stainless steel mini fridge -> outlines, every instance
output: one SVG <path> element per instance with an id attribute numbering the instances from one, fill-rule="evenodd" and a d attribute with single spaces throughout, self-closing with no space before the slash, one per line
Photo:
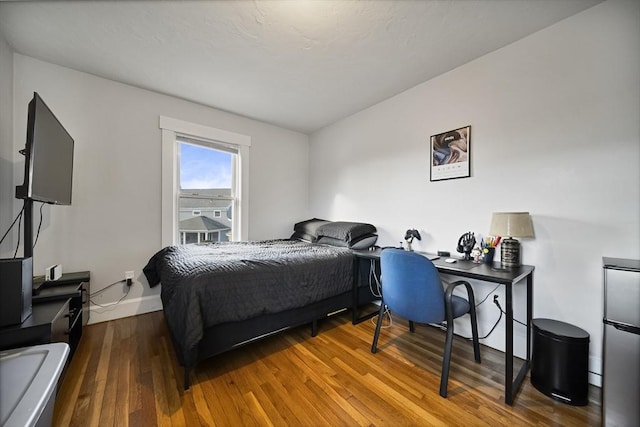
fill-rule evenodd
<path id="1" fill-rule="evenodd" d="M 603 257 L 604 277 L 604 332 L 602 410 L 604 426 L 640 426 L 640 260 L 635 260 Z"/>

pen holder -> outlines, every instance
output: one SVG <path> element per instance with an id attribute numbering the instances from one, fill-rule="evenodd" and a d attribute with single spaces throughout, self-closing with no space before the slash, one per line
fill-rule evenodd
<path id="1" fill-rule="evenodd" d="M 492 263 L 494 258 L 495 252 L 495 247 L 486 247 L 488 248 L 483 248 L 482 262 L 486 263 Z"/>

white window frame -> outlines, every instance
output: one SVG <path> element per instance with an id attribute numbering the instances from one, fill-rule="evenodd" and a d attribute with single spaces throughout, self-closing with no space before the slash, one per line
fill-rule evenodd
<path id="1" fill-rule="evenodd" d="M 237 206 L 234 205 L 232 241 L 248 240 L 249 206 L 249 173 L 251 137 L 220 129 L 188 122 L 160 115 L 159 124 L 162 134 L 162 212 L 161 217 L 162 229 L 161 236 L 162 246 L 168 246 L 180 243 L 177 227 L 178 204 L 179 200 L 178 173 L 179 169 L 178 140 L 179 136 L 217 143 L 221 143 L 235 146 L 238 151 L 237 167 L 235 173 Z"/>

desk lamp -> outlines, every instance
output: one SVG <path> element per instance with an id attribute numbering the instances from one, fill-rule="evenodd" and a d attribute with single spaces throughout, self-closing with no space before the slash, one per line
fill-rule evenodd
<path id="1" fill-rule="evenodd" d="M 501 241 L 501 263 L 503 267 L 518 267 L 520 264 L 520 242 L 512 237 L 534 237 L 533 227 L 531 218 L 528 212 L 493 212 L 492 217 L 489 234 L 496 236 L 508 236 Z"/>

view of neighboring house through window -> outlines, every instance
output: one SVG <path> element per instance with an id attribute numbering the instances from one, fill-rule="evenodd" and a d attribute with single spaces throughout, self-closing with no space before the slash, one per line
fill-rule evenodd
<path id="1" fill-rule="evenodd" d="M 235 188 L 235 172 L 237 165 L 237 150 L 226 145 L 178 138 L 179 174 L 179 198 L 177 218 L 178 222 L 179 244 L 216 242 L 232 241 L 233 229 L 233 215 L 237 192 Z"/>

